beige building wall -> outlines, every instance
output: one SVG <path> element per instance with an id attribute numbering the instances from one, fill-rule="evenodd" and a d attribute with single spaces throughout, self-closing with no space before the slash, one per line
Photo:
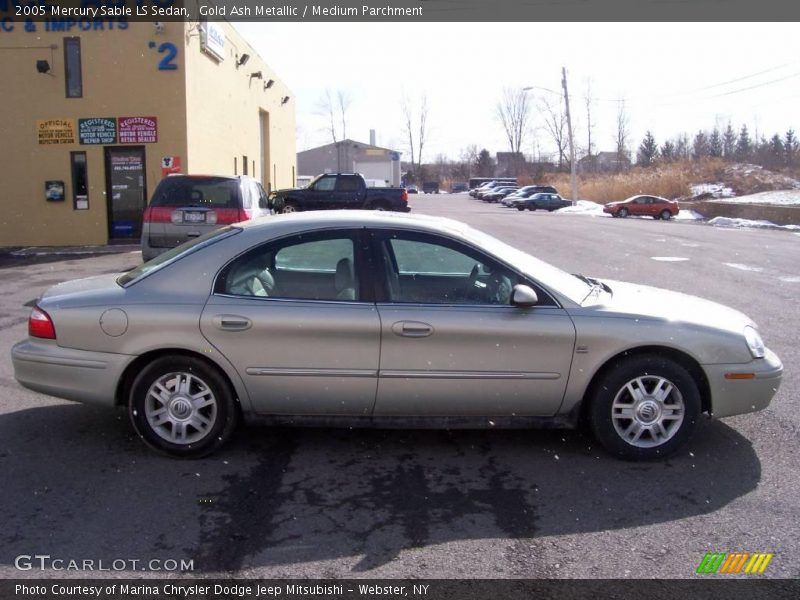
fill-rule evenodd
<path id="1" fill-rule="evenodd" d="M 295 99 L 292 93 L 281 81 L 276 74 L 229 23 L 216 23 L 225 31 L 225 55 L 223 60 L 217 60 L 201 50 L 200 37 L 197 24 L 187 24 L 185 46 L 187 111 L 189 155 L 188 172 L 233 175 L 247 174 L 261 181 L 265 188 L 293 187 L 296 161 L 295 132 Z M 237 67 L 238 59 L 246 54 L 251 58 L 244 64 Z M 271 80 L 275 81 L 269 89 L 264 86 Z M 247 160 L 246 172 L 243 164 Z M 285 97 L 290 99 L 282 104 Z"/>
<path id="2" fill-rule="evenodd" d="M 227 22 L 217 24 L 225 30 L 225 60 L 217 62 L 201 50 L 198 24 L 165 22 L 159 29 L 152 23 L 114 23 L 114 28 L 61 31 L 46 31 L 44 24 L 36 23 L 36 31 L 26 31 L 23 23 L 16 22 L 13 31 L 3 31 L 0 40 L 0 94 L 7 113 L 0 126 L 0 191 L 4 209 L 0 215 L 0 246 L 44 246 L 102 244 L 109 242 L 105 148 L 120 147 L 80 144 L 77 131 L 79 118 L 153 116 L 158 118 L 158 142 L 143 144 L 146 162 L 146 201 L 162 178 L 161 159 L 166 156 L 180 156 L 182 173 L 243 174 L 242 156 L 248 156 L 248 173 L 273 188 L 293 186 L 296 161 L 294 97 L 277 76 Z M 65 97 L 64 37 L 79 36 L 81 45 L 83 98 Z M 49 119 L 72 119 L 75 123 L 75 143 L 47 145 L 39 144 L 36 122 Z M 74 206 L 70 152 L 86 152 L 88 175 L 88 210 L 78 210 Z M 64 181 L 64 202 L 50 202 L 45 199 L 45 181 Z M 159 64 L 166 56 L 157 49 L 167 42 L 179 49 L 172 63 L 178 68 L 160 71 Z M 37 73 L 36 60 L 48 60 L 50 73 Z M 246 53 L 252 58 L 237 70 L 236 56 Z M 267 123 L 262 154 L 261 122 Z M 250 72 L 262 72 L 262 79 L 250 78 Z M 276 81 L 270 89 L 263 89 L 269 79 Z M 288 95 L 291 99 L 283 106 L 280 100 Z"/>
<path id="3" fill-rule="evenodd" d="M 158 143 L 146 144 L 146 190 L 149 195 L 161 176 L 160 157 L 166 155 L 186 155 L 185 132 L 185 97 L 183 52 L 176 57 L 177 70 L 159 71 L 157 67 L 164 55 L 148 47 L 150 42 L 182 44 L 183 23 L 166 23 L 161 34 L 149 23 L 128 23 L 126 29 L 100 30 L 82 31 L 75 26 L 70 32 L 47 32 L 43 23 L 37 23 L 35 32 L 26 32 L 22 23 L 15 23 L 14 31 L 0 35 L 0 78 L 6 115 L 3 119 L 0 148 L 0 192 L 5 210 L 0 218 L 0 246 L 105 244 L 108 239 L 104 146 L 73 144 L 43 145 L 38 143 L 36 121 L 40 119 L 74 119 L 76 131 L 78 118 L 136 116 L 158 116 Z M 64 37 L 80 36 L 82 64 L 83 98 L 67 98 L 65 92 Z M 70 151 L 85 151 L 87 155 L 89 210 L 74 210 L 70 163 Z M 63 180 L 66 185 L 64 202 L 45 201 L 46 180 Z M 52 68 L 48 74 L 37 73 L 36 60 L 47 60 Z"/>

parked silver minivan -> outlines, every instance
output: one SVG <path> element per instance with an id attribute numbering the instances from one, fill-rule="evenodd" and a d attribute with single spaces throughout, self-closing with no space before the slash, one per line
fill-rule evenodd
<path id="1" fill-rule="evenodd" d="M 244 176 L 186 175 L 171 175 L 162 180 L 158 185 L 144 214 L 142 233 L 142 255 L 145 262 L 182 243 L 225 225 L 248 220 L 270 214 L 268 195 L 260 183 L 252 177 Z"/>

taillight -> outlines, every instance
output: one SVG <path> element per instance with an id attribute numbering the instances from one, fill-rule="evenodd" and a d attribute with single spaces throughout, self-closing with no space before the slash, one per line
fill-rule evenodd
<path id="1" fill-rule="evenodd" d="M 408 200 L 408 193 L 406 189 L 403 189 L 402 192 L 401 197 L 402 201 L 407 202 Z"/>
<path id="2" fill-rule="evenodd" d="M 235 209 L 228 208 L 224 209 L 216 209 L 217 223 L 220 224 L 230 224 L 239 222 L 249 220 L 250 216 L 247 211 L 241 208 Z"/>
<path id="3" fill-rule="evenodd" d="M 37 306 L 34 306 L 30 315 L 28 323 L 28 332 L 30 337 L 34 337 L 48 339 L 56 339 L 56 335 L 54 325 L 49 315 Z"/>
<path id="4" fill-rule="evenodd" d="M 167 207 L 157 207 L 149 206 L 144 210 L 143 220 L 147 223 L 171 223 L 173 210 Z"/>

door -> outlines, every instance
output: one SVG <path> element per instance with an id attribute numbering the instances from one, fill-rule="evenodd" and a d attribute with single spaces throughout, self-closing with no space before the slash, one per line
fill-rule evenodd
<path id="1" fill-rule="evenodd" d="M 335 208 L 344 209 L 355 209 L 360 208 L 363 204 L 363 199 L 366 195 L 363 178 L 357 175 L 339 175 L 337 178 L 335 200 Z"/>
<path id="2" fill-rule="evenodd" d="M 374 303 L 365 299 L 370 293 L 362 268 L 364 254 L 359 248 L 360 232 L 348 230 L 297 235 L 262 245 L 238 257 L 223 270 L 202 315 L 200 324 L 202 333 L 235 367 L 245 383 L 255 411 L 263 414 L 367 416 L 371 413 L 376 395 L 380 326 Z"/>
<path id="3" fill-rule="evenodd" d="M 144 147 L 105 147 L 106 192 L 108 211 L 108 239 L 140 238 L 141 234 L 143 213 L 146 205 L 146 168 Z"/>
<path id="4" fill-rule="evenodd" d="M 335 189 L 337 177 L 336 175 L 329 175 L 321 178 L 315 183 L 313 188 L 307 189 L 303 194 L 304 197 L 303 210 L 314 210 L 331 209 L 335 207 L 335 197 L 336 193 Z"/>
<path id="5" fill-rule="evenodd" d="M 575 342 L 575 330 L 571 319 L 545 291 L 538 287 L 540 304 L 532 308 L 513 307 L 510 302 L 513 285 L 520 283 L 534 284 L 480 251 L 438 235 L 396 232 L 375 236 L 373 254 L 383 260 L 384 288 L 377 305 L 381 321 L 381 348 L 378 393 L 374 414 L 384 416 L 551 416 L 559 409 L 566 386 Z"/>

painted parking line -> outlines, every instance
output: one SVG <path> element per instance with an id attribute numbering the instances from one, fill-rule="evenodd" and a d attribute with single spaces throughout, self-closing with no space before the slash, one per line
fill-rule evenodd
<path id="1" fill-rule="evenodd" d="M 689 261 L 690 259 L 685 257 L 663 256 L 654 256 L 649 258 L 653 260 L 661 262 L 676 262 Z"/>

